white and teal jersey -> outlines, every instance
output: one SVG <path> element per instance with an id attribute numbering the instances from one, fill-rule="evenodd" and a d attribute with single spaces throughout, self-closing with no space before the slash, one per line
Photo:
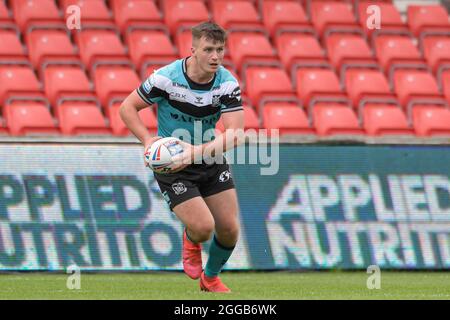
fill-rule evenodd
<path id="1" fill-rule="evenodd" d="M 199 144 L 211 140 L 211 134 L 222 113 L 242 110 L 241 93 L 239 85 L 236 79 L 228 70 L 221 66 L 216 72 L 213 80 L 206 84 L 199 84 L 192 81 L 186 74 L 186 58 L 178 60 L 157 70 L 141 84 L 137 91 L 140 97 L 148 104 L 158 103 L 158 135 L 164 137 L 174 136 L 179 137 L 181 132 L 188 132 L 192 144 Z"/>

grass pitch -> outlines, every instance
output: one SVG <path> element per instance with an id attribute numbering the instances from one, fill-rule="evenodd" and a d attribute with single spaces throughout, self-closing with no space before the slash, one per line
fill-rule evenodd
<path id="1" fill-rule="evenodd" d="M 120 299 L 183 300 L 246 299 L 259 300 L 271 299 L 275 300 L 282 299 L 292 300 L 309 299 L 393 299 L 450 299 L 450 272 L 405 272 L 381 271 L 381 288 L 369 290 L 366 285 L 367 280 L 370 275 L 363 271 L 349 272 L 331 271 L 324 272 L 224 272 L 221 277 L 226 284 L 234 291 L 230 294 L 214 294 L 201 292 L 197 281 L 192 280 L 182 273 L 177 272 L 147 273 L 100 273 L 96 274 L 88 273 L 81 274 L 81 290 L 67 290 L 66 283 L 69 275 L 62 273 L 26 273 L 0 274 L 0 299 Z"/>

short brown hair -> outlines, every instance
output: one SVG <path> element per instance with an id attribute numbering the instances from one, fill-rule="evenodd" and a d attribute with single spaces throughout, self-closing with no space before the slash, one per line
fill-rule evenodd
<path id="1" fill-rule="evenodd" d="M 209 22 L 204 22 L 192 27 L 191 29 L 193 38 L 193 41 L 201 39 L 201 37 L 205 37 L 207 40 L 215 42 L 221 42 L 225 43 L 227 38 L 227 32 L 221 27 L 217 24 L 213 22 L 207 21 Z"/>

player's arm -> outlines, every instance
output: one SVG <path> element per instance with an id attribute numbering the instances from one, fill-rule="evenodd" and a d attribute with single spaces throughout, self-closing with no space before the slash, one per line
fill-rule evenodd
<path id="1" fill-rule="evenodd" d="M 237 111 L 222 113 L 222 120 L 224 127 L 224 132 L 220 134 L 212 141 L 204 144 L 200 146 L 202 150 L 197 150 L 196 153 L 200 153 L 200 151 L 202 155 L 209 155 L 213 157 L 218 154 L 223 153 L 230 149 L 234 148 L 239 145 L 243 143 L 244 139 L 244 110 L 237 110 Z"/>
<path id="2" fill-rule="evenodd" d="M 125 124 L 134 135 L 139 139 L 146 149 L 155 141 L 161 137 L 155 137 L 151 135 L 141 120 L 138 114 L 139 111 L 150 106 L 139 95 L 135 89 L 123 102 L 120 108 L 119 112 L 122 119 Z"/>

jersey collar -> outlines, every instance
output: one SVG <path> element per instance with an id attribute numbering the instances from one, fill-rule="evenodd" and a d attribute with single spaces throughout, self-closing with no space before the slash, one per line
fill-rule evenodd
<path id="1" fill-rule="evenodd" d="M 191 89 L 196 90 L 208 91 L 211 90 L 211 89 L 214 84 L 217 74 L 217 72 L 215 73 L 213 78 L 210 82 L 202 84 L 200 83 L 195 82 L 191 79 L 188 77 L 187 72 L 186 62 L 190 57 L 191 56 L 188 57 L 183 59 L 182 63 L 182 67 L 184 76 L 188 83 Z"/>

